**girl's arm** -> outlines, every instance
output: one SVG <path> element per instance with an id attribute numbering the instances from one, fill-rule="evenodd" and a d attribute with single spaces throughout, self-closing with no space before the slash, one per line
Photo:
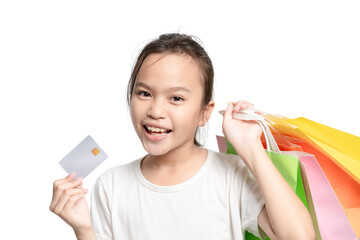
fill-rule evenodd
<path id="1" fill-rule="evenodd" d="M 86 230 L 80 231 L 76 231 L 74 230 L 77 240 L 97 240 L 97 238 L 93 230 L 93 228 L 91 228 Z"/>
<path id="2" fill-rule="evenodd" d="M 260 226 L 267 234 L 272 239 L 315 239 L 315 235 L 311 218 L 306 207 L 305 206 L 286 182 L 267 155 L 262 146 L 261 141 L 257 144 L 247 146 L 248 152 L 242 156 L 247 165 L 260 187 L 265 203 L 265 207 L 260 213 L 258 217 L 258 222 Z M 235 147 L 236 152 L 241 152 L 242 148 L 238 149 Z"/>
<path id="3" fill-rule="evenodd" d="M 253 105 L 244 101 L 240 101 L 229 105 L 224 115 L 223 129 L 225 136 L 245 163 L 258 183 L 262 193 L 265 202 L 265 206 L 258 216 L 258 224 L 271 239 L 315 239 L 315 234 L 310 214 L 307 209 L 290 187 L 281 175 L 265 152 L 260 139 L 262 130 L 256 121 L 244 121 L 232 118 L 232 112 L 245 109 Z"/>

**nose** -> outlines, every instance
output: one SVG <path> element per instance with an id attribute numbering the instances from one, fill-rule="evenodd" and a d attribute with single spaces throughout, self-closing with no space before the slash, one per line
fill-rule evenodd
<path id="1" fill-rule="evenodd" d="M 156 100 L 155 99 L 150 103 L 147 115 L 152 118 L 155 119 L 164 118 L 166 117 L 166 113 L 165 109 L 164 104 L 160 99 Z"/>

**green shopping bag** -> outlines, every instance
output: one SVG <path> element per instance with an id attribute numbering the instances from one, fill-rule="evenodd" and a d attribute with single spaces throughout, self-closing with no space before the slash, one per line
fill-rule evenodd
<path id="1" fill-rule="evenodd" d="M 274 138 L 268 126 L 263 117 L 254 113 L 254 111 L 249 110 L 245 110 L 238 113 L 233 113 L 233 117 L 242 120 L 254 120 L 258 121 L 263 130 L 263 131 L 267 145 L 267 154 L 272 161 L 275 166 L 290 186 L 306 207 L 309 210 L 308 204 L 305 192 L 300 166 L 300 162 L 297 156 L 293 155 L 282 154 L 278 147 Z M 237 153 L 232 145 L 225 139 L 227 148 L 225 153 L 237 155 Z M 259 238 L 250 233 L 246 231 L 245 236 L 245 240 L 254 240 Z M 220 111 L 221 115 L 225 111 Z M 221 148 L 219 142 L 219 148 Z M 266 239 L 270 239 L 268 236 Z"/>
<path id="2" fill-rule="evenodd" d="M 266 150 L 269 157 L 272 161 L 275 166 L 279 171 L 292 189 L 301 200 L 307 208 L 309 210 L 307 201 L 303 182 L 302 177 L 299 160 L 297 156 L 288 155 L 274 152 Z M 237 155 L 236 151 L 230 143 L 225 138 L 227 145 L 227 153 Z M 245 240 L 254 240 L 259 238 L 248 232 L 246 232 L 245 236 Z M 271 238 L 266 238 L 269 239 Z"/>

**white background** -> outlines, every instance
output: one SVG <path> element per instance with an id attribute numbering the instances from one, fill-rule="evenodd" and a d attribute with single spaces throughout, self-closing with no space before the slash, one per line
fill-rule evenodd
<path id="1" fill-rule="evenodd" d="M 196 35 L 201 39 L 214 64 L 215 72 L 214 98 L 216 105 L 208 127 L 207 147 L 217 150 L 215 135 L 221 133 L 221 117 L 216 111 L 224 109 L 229 101 L 245 99 L 253 103 L 261 110 L 293 118 L 302 116 L 355 135 L 360 136 L 359 120 L 360 40 L 360 1 L 243 1 L 176 1 L 63 1 L 35 0 L 29 1 L 6 0 L 0 2 L 0 104 L 1 108 L 0 141 L 1 167 L 0 182 L 1 186 L 0 211 L 2 239 L 74 239 L 73 230 L 49 210 L 53 180 L 67 176 L 65 172 L 58 164 L 59 160 L 88 135 L 92 136 L 110 157 L 86 178 L 84 185 L 90 190 L 95 179 L 103 172 L 113 166 L 131 161 L 145 154 L 131 123 L 126 102 L 126 87 L 135 58 L 145 43 L 163 33 L 178 32 Z"/>

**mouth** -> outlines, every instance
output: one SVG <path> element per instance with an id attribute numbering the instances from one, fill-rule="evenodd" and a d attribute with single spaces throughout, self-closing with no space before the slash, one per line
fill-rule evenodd
<path id="1" fill-rule="evenodd" d="M 153 127 L 151 126 L 143 125 L 143 127 L 146 131 L 148 133 L 154 136 L 166 135 L 167 134 L 173 131 L 170 129 L 166 129 Z"/>

